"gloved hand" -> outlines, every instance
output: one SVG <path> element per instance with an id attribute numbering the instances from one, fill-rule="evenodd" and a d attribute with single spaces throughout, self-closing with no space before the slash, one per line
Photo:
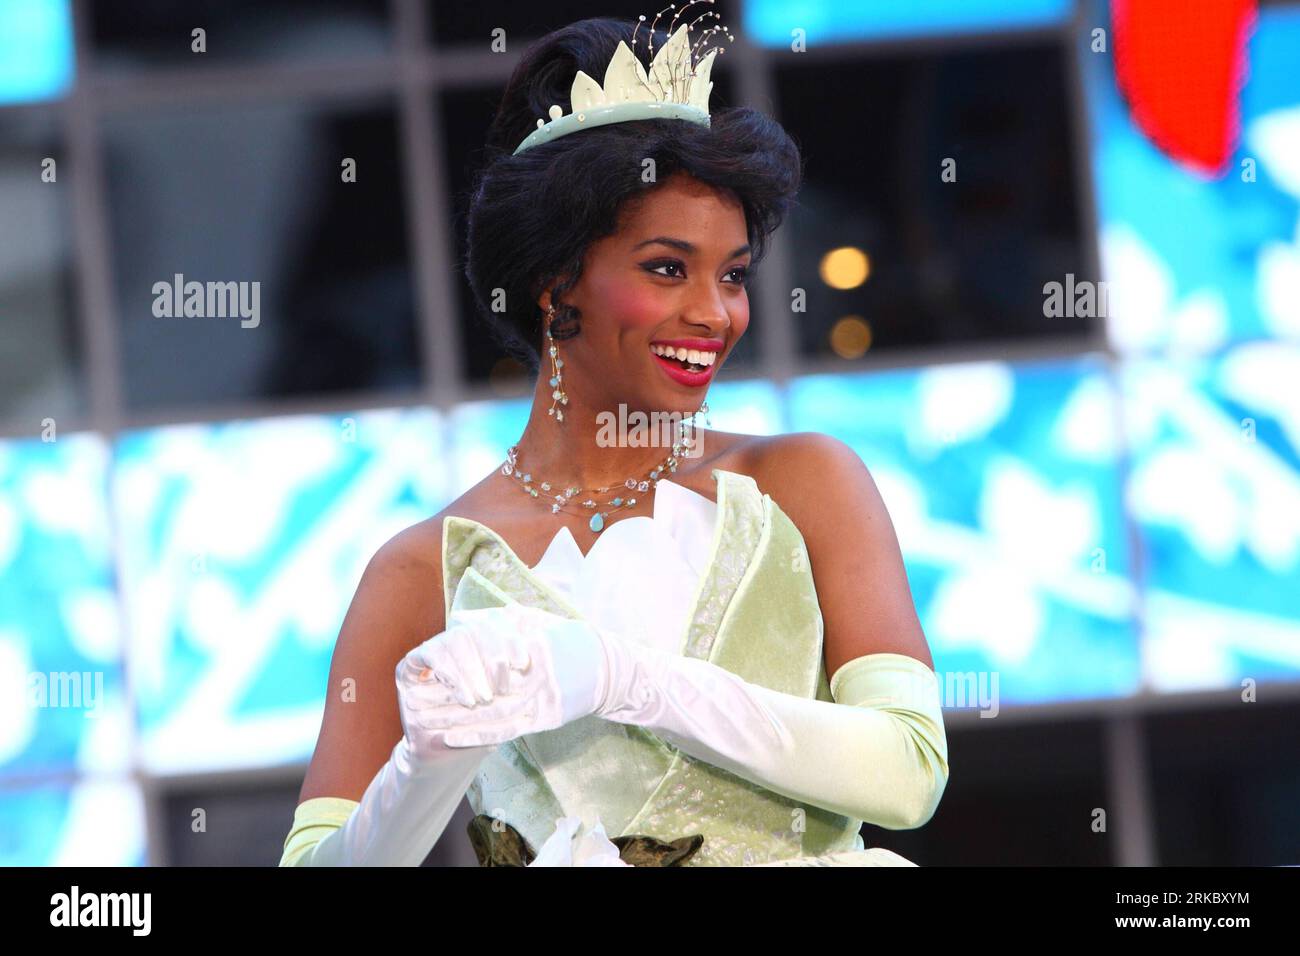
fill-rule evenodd
<path id="1" fill-rule="evenodd" d="M 456 612 L 448 621 L 448 628 L 415 648 L 400 662 L 396 673 L 400 716 L 405 735 L 417 760 L 435 760 L 450 749 L 466 746 L 453 731 L 463 724 L 473 724 L 490 736 L 510 725 L 511 720 L 537 711 L 538 701 L 520 693 L 528 684 L 529 650 L 519 641 L 510 642 L 505 633 L 482 628 L 468 628 L 456 619 L 467 612 Z M 459 722 L 446 719 L 448 714 L 461 715 Z M 445 719 L 434 719 L 441 713 Z"/>
<path id="2" fill-rule="evenodd" d="M 606 659 L 602 636 L 589 624 L 516 603 L 492 608 L 455 611 L 448 617 L 448 631 L 413 651 L 413 669 L 423 664 L 429 680 L 415 680 L 410 692 L 409 719 L 439 745 L 455 748 L 498 744 L 522 735 L 549 730 L 597 712 L 604 694 Z"/>
<path id="3" fill-rule="evenodd" d="M 430 709 L 447 707 L 449 698 L 467 702 L 454 704 L 455 709 L 468 711 L 473 704 L 488 702 L 476 712 L 476 719 L 502 721 L 531 704 L 526 698 L 496 695 L 496 689 L 508 690 L 523 678 L 508 666 L 495 666 L 490 675 L 466 633 L 441 632 L 407 653 L 394 670 L 403 735 L 358 802 L 328 796 L 306 800 L 296 809 L 293 826 L 285 842 L 281 866 L 383 865 L 419 866 L 441 834 L 493 746 L 457 747 L 448 742 L 442 726 L 429 720 Z M 430 660 L 438 667 L 442 661 L 456 661 L 455 673 L 460 676 L 454 690 L 436 680 Z M 492 642 L 489 635 L 482 643 L 499 651 L 495 659 L 510 664 L 510 648 Z"/>
<path id="4" fill-rule="evenodd" d="M 588 714 L 648 729 L 686 753 L 787 797 L 890 829 L 921 827 L 933 815 L 948 779 L 948 755 L 937 676 L 930 668 L 910 656 L 884 652 L 857 657 L 839 668 L 830 683 L 835 702 L 805 698 L 753 684 L 712 663 L 635 644 L 584 622 L 521 605 L 503 608 L 465 612 L 466 638 L 480 651 L 477 655 L 434 644 L 433 651 L 444 686 L 439 701 L 425 711 L 430 726 L 443 730 L 448 746 L 494 743 L 554 727 Z M 493 682 L 487 675 L 517 663 L 521 644 L 529 659 L 529 680 L 493 703 L 468 708 L 457 701 Z M 538 712 L 528 711 L 526 700 L 538 694 Z"/>

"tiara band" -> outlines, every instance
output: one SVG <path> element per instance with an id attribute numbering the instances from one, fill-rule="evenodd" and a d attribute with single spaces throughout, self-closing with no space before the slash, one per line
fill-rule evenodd
<path id="1" fill-rule="evenodd" d="M 589 127 L 643 119 L 677 119 L 710 126 L 708 102 L 713 85 L 709 77 L 713 62 L 721 47 L 712 48 L 693 66 L 690 33 L 693 23 L 682 23 L 654 55 L 648 72 L 625 41 L 620 41 L 606 69 L 602 85 L 580 69 L 576 74 L 570 92 L 571 113 L 565 114 L 558 104 L 549 108 L 550 123 L 538 118 L 537 127 L 514 149 L 514 156 L 532 147 Z M 714 3 L 714 0 L 689 0 L 673 19 L 674 24 L 686 9 L 698 2 Z M 711 33 L 721 28 L 733 40 L 726 28 L 716 26 L 702 32 L 696 46 Z M 654 26 L 652 22 L 650 36 L 652 45 Z M 706 13 L 698 19 L 718 14 Z"/>

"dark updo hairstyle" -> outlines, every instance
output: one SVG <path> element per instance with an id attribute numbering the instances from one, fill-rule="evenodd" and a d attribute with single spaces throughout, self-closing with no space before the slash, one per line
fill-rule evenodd
<path id="1" fill-rule="evenodd" d="M 473 183 L 468 211 L 466 273 L 479 311 L 497 342 L 533 372 L 538 368 L 543 329 L 538 297 L 553 282 L 552 302 L 557 310 L 551 328 L 556 341 L 573 337 L 580 329 L 580 313 L 561 299 L 581 275 L 583 257 L 590 243 L 615 233 L 624 202 L 646 195 L 677 171 L 731 193 L 744 208 L 753 269 L 763 256 L 766 238 L 779 227 L 799 187 L 803 165 L 796 145 L 776 121 L 750 108 L 711 109 L 711 126 L 673 119 L 626 121 L 578 131 L 511 155 L 554 103 L 571 113 L 570 88 L 578 69 L 600 82 L 620 40 L 631 46 L 633 21 L 594 17 L 558 29 L 529 46 L 510 78 L 487 138 L 483 165 Z M 648 69 L 646 23 L 638 28 L 635 54 Z M 656 182 L 642 182 L 643 160 L 654 159 Z M 669 39 L 663 29 L 655 32 L 655 52 Z M 714 60 L 714 71 L 727 60 L 721 53 Z"/>

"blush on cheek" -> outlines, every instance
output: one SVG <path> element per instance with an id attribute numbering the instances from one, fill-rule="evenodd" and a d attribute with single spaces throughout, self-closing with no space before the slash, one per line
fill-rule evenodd
<path id="1" fill-rule="evenodd" d="M 629 283 L 625 278 L 616 278 L 611 275 L 609 279 L 604 279 L 594 285 L 593 289 L 601 305 L 601 311 L 607 314 L 620 331 L 648 329 L 662 323 L 669 314 L 668 308 L 660 292 L 648 284 Z"/>

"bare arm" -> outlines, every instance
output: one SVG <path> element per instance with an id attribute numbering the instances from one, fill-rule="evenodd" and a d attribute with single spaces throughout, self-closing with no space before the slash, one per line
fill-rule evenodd
<path id="1" fill-rule="evenodd" d="M 434 536 L 427 527 L 416 526 L 399 533 L 383 545 L 368 563 L 344 620 L 332 660 L 322 728 L 298 801 L 327 796 L 358 801 L 403 734 L 394 679 L 396 665 L 411 649 L 444 629 L 440 549 L 430 546 L 434 538 L 441 540 L 441 520 L 433 521 Z"/>

